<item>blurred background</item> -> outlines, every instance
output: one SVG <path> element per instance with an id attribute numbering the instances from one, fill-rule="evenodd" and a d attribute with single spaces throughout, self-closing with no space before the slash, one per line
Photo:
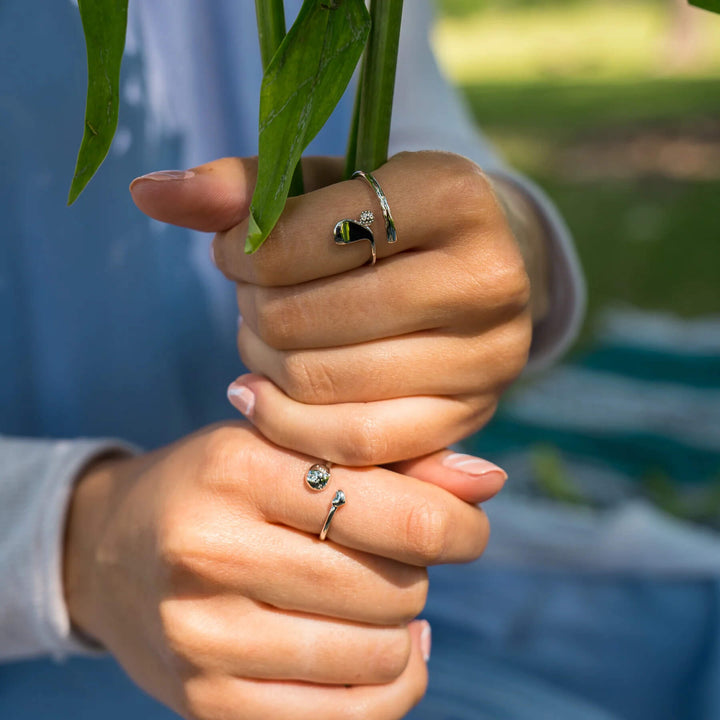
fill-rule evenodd
<path id="1" fill-rule="evenodd" d="M 605 507 L 622 500 L 637 499 L 681 519 L 720 528 L 720 17 L 689 6 L 682 0 L 437 0 L 440 17 L 433 40 L 444 70 L 461 87 L 478 122 L 515 167 L 537 181 L 550 194 L 571 227 L 587 278 L 590 310 L 580 340 L 564 365 L 512 392 L 488 431 L 470 441 L 471 449 L 501 460 L 510 473 L 509 491 L 541 496 L 565 503 Z"/>

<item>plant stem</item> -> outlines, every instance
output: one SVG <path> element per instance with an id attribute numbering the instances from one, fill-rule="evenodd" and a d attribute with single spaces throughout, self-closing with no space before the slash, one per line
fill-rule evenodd
<path id="1" fill-rule="evenodd" d="M 388 148 L 399 37 L 402 14 L 403 0 L 371 0 L 370 9 L 372 25 L 364 57 L 360 80 L 357 128 L 354 169 L 374 170 L 387 161 Z"/>
<path id="2" fill-rule="evenodd" d="M 286 34 L 285 14 L 283 0 L 255 0 L 257 26 L 263 70 L 266 70 Z M 292 196 L 304 194 L 304 187 L 301 164 L 299 162 L 294 171 L 289 193 Z"/>
<path id="3" fill-rule="evenodd" d="M 265 70 L 285 36 L 286 32 L 285 17 L 283 0 L 255 0 L 258 35 L 263 68 Z"/>
<path id="4" fill-rule="evenodd" d="M 349 179 L 354 171 L 357 169 L 356 160 L 357 152 L 358 130 L 360 114 L 361 96 L 362 88 L 363 84 L 362 79 L 362 64 L 358 73 L 358 81 L 355 94 L 354 103 L 347 145 L 345 161 L 344 179 Z"/>

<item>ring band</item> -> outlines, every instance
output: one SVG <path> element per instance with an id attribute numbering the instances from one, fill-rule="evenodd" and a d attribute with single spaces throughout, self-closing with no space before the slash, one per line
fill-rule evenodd
<path id="1" fill-rule="evenodd" d="M 353 173 L 352 178 L 360 177 L 367 182 L 377 195 L 382 211 L 385 222 L 387 241 L 390 244 L 397 242 L 397 234 L 395 225 L 387 199 L 382 189 L 377 181 L 371 173 L 367 173 L 361 170 L 358 170 Z"/>
<path id="2" fill-rule="evenodd" d="M 309 488 L 315 491 L 321 491 L 325 489 L 329 482 L 330 478 L 330 468 L 324 464 L 319 463 L 311 466 L 307 472 L 305 478 L 305 482 Z"/>
<path id="3" fill-rule="evenodd" d="M 326 539 L 332 520 L 337 510 L 346 503 L 346 498 L 344 492 L 341 490 L 337 490 L 333 498 L 321 531 L 318 538 L 322 541 Z"/>

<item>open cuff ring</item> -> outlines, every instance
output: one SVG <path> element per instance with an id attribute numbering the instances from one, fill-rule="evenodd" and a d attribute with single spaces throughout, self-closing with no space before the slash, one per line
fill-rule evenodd
<path id="1" fill-rule="evenodd" d="M 365 240 L 369 241 L 371 249 L 371 266 L 375 265 L 377 257 L 374 235 L 369 226 L 375 221 L 374 214 L 369 210 L 364 210 L 360 215 L 358 220 L 344 219 L 337 222 L 334 228 L 334 242 L 339 245 L 346 245 Z M 372 174 L 359 170 L 353 173 L 352 178 L 360 177 L 366 181 L 377 195 L 385 223 L 386 237 L 387 242 L 391 244 L 397 241 L 397 232 L 387 199 L 379 184 Z"/>
<path id="2" fill-rule="evenodd" d="M 333 498 L 321 531 L 318 538 L 323 542 L 326 538 L 333 518 L 338 509 L 346 503 L 346 498 L 344 492 L 341 490 L 337 490 Z"/>

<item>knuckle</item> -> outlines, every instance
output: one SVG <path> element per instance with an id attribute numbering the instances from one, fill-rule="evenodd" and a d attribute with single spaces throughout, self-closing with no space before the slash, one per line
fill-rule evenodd
<path id="1" fill-rule="evenodd" d="M 450 207 L 455 208 L 455 212 L 459 212 L 464 220 L 477 220 L 488 212 L 488 199 L 494 197 L 489 180 L 479 167 L 467 159 L 456 156 L 453 162 L 448 163 L 443 185 L 444 189 L 442 200 Z"/>
<path id="2" fill-rule="evenodd" d="M 300 402 L 311 404 L 330 404 L 336 401 L 336 390 L 331 367 L 324 361 L 318 353 L 311 353 L 299 351 L 295 352 L 290 351 L 286 353 L 283 359 L 283 376 L 285 385 L 284 389 L 291 398 Z"/>
<path id="3" fill-rule="evenodd" d="M 224 693 L 218 692 L 213 683 L 204 677 L 198 677 L 186 682 L 183 687 L 183 716 L 191 720 L 218 720 L 229 716 L 219 706 L 219 698 L 223 697 Z"/>
<path id="4" fill-rule="evenodd" d="M 184 602 L 176 599 L 165 599 L 159 605 L 158 609 L 161 631 L 174 663 L 175 669 L 185 673 L 191 668 L 195 666 L 198 650 L 205 646 L 206 640 L 202 631 L 186 611 Z"/>
<path id="5" fill-rule="evenodd" d="M 531 294 L 530 280 L 524 264 L 518 250 L 509 257 L 504 254 L 494 260 L 491 266 L 486 267 L 484 274 L 488 297 L 495 299 L 495 303 L 507 310 L 505 311 L 521 312 L 529 305 Z"/>
<path id="6" fill-rule="evenodd" d="M 494 392 L 491 396 L 482 396 L 482 401 L 477 409 L 473 411 L 469 419 L 469 423 L 466 429 L 466 434 L 473 434 L 488 424 L 493 417 L 497 409 L 498 403 L 498 395 Z"/>
<path id="7" fill-rule="evenodd" d="M 532 336 L 531 322 L 529 316 L 521 319 L 515 326 L 509 334 L 506 340 L 505 359 L 505 365 L 510 382 L 520 375 L 527 363 L 529 354 Z"/>
<path id="8" fill-rule="evenodd" d="M 197 470 L 199 482 L 205 486 L 216 487 L 224 487 L 229 481 L 237 485 L 237 477 L 244 475 L 238 469 L 247 467 L 253 456 L 251 445 L 240 436 L 246 435 L 246 431 L 235 426 L 222 425 L 207 431 L 200 455 L 199 466 Z"/>
<path id="9" fill-rule="evenodd" d="M 390 638 L 384 642 L 378 644 L 369 654 L 368 660 L 376 675 L 377 680 L 382 683 L 391 682 L 401 675 L 408 663 L 411 651 L 411 639 L 408 630 L 392 632 Z"/>
<path id="10" fill-rule="evenodd" d="M 529 304 L 531 296 L 531 286 L 530 279 L 524 264 L 520 259 L 517 262 L 506 265 L 503 275 L 503 282 L 508 303 L 514 308 L 521 310 L 525 309 Z"/>
<path id="11" fill-rule="evenodd" d="M 290 296 L 281 296 L 267 288 L 258 288 L 256 324 L 258 336 L 268 345 L 274 349 L 281 350 L 293 347 L 302 335 L 304 315 L 298 303 Z"/>
<path id="12" fill-rule="evenodd" d="M 440 562 L 444 556 L 449 528 L 449 518 L 445 509 L 425 499 L 411 507 L 406 518 L 405 526 L 406 540 L 409 548 L 420 560 L 425 566 Z"/>
<path id="13" fill-rule="evenodd" d="M 406 624 L 418 617 L 422 612 L 426 604 L 429 585 L 427 570 L 424 568 L 418 568 L 414 567 L 415 578 L 403 589 L 399 590 L 395 602 L 395 616 L 394 621 L 400 624 Z"/>
<path id="14" fill-rule="evenodd" d="M 339 463 L 351 466 L 366 466 L 380 464 L 387 461 L 389 446 L 388 436 L 385 430 L 375 417 L 369 414 L 359 412 L 353 414 L 346 422 L 345 430 L 342 434 L 340 441 L 339 454 L 342 459 L 338 460 Z"/>
<path id="15" fill-rule="evenodd" d="M 472 549 L 468 554 L 467 560 L 471 561 L 480 557 L 484 552 L 488 545 L 490 534 L 490 523 L 487 515 L 482 509 L 478 508 L 478 510 L 481 514 L 477 532 L 474 537 L 475 543 Z"/>

